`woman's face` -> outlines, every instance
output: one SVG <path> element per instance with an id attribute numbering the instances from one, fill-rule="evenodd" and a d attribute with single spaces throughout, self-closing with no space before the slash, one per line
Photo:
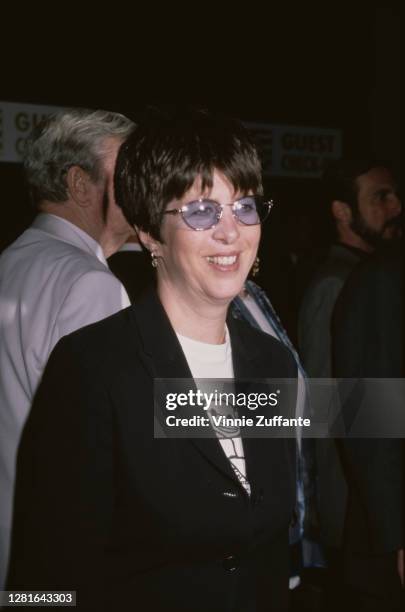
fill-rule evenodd
<path id="1" fill-rule="evenodd" d="M 157 267 L 159 292 L 164 292 L 165 297 L 171 294 L 175 298 L 199 303 L 203 302 L 227 305 L 241 290 L 256 257 L 261 231 L 260 225 L 249 226 L 240 224 L 234 217 L 230 206 L 225 206 L 220 220 L 215 227 L 202 231 L 195 231 L 187 226 L 180 215 L 164 215 L 161 231 L 163 243 L 156 243 L 154 251 L 159 258 Z M 175 200 L 169 203 L 167 210 L 178 208 L 203 196 L 224 205 L 231 203 L 246 194 L 236 193 L 226 177 L 218 171 L 214 171 L 212 189 L 201 193 L 200 180 L 196 180 L 191 189 L 179 200 Z"/>

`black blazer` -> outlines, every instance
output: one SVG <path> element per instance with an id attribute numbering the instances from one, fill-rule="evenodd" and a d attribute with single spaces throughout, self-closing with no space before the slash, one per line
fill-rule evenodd
<path id="1" fill-rule="evenodd" d="M 288 529 L 295 501 L 295 441 L 282 439 L 244 439 L 247 473 L 253 491 L 250 499 L 241 487 L 216 439 L 155 439 L 153 431 L 153 380 L 157 377 L 191 378 L 189 367 L 169 321 L 155 293 L 151 292 L 127 309 L 63 338 L 52 353 L 23 434 L 18 461 L 13 537 L 8 589 L 76 589 L 79 610 L 140 610 L 184 612 L 260 612 L 285 610 L 288 593 Z M 241 322 L 229 319 L 235 377 L 297 377 L 293 356 L 279 342 Z"/>

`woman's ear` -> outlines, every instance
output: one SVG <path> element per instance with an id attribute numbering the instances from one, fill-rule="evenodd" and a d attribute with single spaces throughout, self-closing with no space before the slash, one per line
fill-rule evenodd
<path id="1" fill-rule="evenodd" d="M 146 232 L 136 227 L 135 227 L 139 240 L 142 244 L 151 254 L 153 253 L 156 257 L 160 256 L 160 243 L 155 239 L 151 236 L 149 232 Z"/>

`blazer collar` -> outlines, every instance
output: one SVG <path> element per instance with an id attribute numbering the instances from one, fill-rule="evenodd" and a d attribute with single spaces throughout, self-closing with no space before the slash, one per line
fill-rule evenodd
<path id="1" fill-rule="evenodd" d="M 161 377 L 192 378 L 188 364 L 176 334 L 154 288 L 149 288 L 133 305 L 132 312 L 145 354 L 149 356 L 155 365 L 154 369 L 159 371 Z M 246 326 L 240 324 L 229 313 L 227 320 L 231 343 L 234 372 L 235 378 L 253 378 L 258 377 L 258 371 L 263 370 L 263 364 L 260 349 L 251 334 L 247 333 Z"/>
<path id="2" fill-rule="evenodd" d="M 154 288 L 150 287 L 133 305 L 132 312 L 138 333 L 140 337 L 143 350 L 151 365 L 151 372 L 154 377 L 165 378 L 192 378 L 190 369 L 175 332 Z"/>

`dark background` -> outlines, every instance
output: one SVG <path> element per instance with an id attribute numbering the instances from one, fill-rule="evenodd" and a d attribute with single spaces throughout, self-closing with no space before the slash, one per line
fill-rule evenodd
<path id="1" fill-rule="evenodd" d="M 175 12 L 172 6 L 151 5 L 149 16 L 135 4 L 131 13 L 118 5 L 94 8 L 98 12 L 84 20 L 83 7 L 53 6 L 52 24 L 37 30 L 38 14 L 33 23 L 25 14 L 24 25 L 3 53 L 0 100 L 66 106 L 104 108 L 121 112 L 135 119 L 147 103 L 195 103 L 235 115 L 243 120 L 336 128 L 343 130 L 343 154 L 353 156 L 372 154 L 391 160 L 399 175 L 400 71 L 399 48 L 399 10 L 391 1 L 375 2 L 267 5 L 266 10 L 247 4 L 219 5 L 191 4 Z M 302 248 L 317 250 L 328 240 L 323 225 L 325 208 L 319 180 L 275 178 L 266 179 L 266 192 L 277 202 L 265 227 L 260 257 L 266 273 L 261 283 L 271 292 L 271 277 L 282 269 L 289 252 Z M 0 200 L 3 212 L 0 233 L 0 251 L 26 227 L 32 216 L 19 164 L 0 163 Z"/>

